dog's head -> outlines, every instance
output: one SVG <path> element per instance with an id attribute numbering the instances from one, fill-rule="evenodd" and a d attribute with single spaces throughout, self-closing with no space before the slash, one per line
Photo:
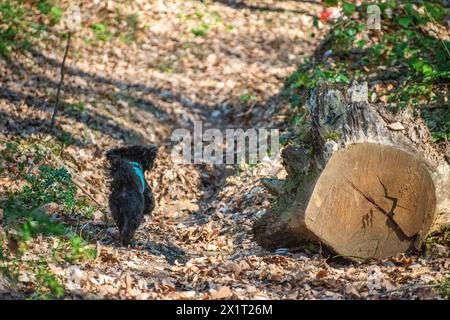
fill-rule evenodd
<path id="1" fill-rule="evenodd" d="M 134 146 L 117 148 L 109 150 L 106 154 L 107 159 L 112 163 L 116 160 L 124 160 L 137 162 L 141 164 L 144 171 L 152 169 L 157 156 L 158 148 L 156 145 L 151 145 L 150 147 Z"/>

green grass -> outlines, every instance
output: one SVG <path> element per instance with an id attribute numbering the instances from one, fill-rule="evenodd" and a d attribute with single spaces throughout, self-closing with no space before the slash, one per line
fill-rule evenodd
<path id="1" fill-rule="evenodd" d="M 63 297 L 65 292 L 64 287 L 56 277 L 48 271 L 47 265 L 43 262 L 39 267 L 37 272 L 36 277 L 38 284 L 35 298 L 42 300 L 59 299 Z"/>
<path id="2" fill-rule="evenodd" d="M 136 13 L 128 15 L 127 15 L 125 19 L 126 22 L 128 27 L 130 28 L 132 32 L 136 32 L 138 29 L 138 22 L 139 22 L 138 18 L 138 14 Z"/>
<path id="3" fill-rule="evenodd" d="M 218 11 L 210 10 L 206 4 L 204 4 L 195 10 L 193 14 L 177 14 L 177 18 L 181 20 L 186 22 L 191 21 L 195 22 L 196 26 L 192 28 L 190 28 L 190 32 L 194 35 L 198 37 L 206 37 L 211 28 L 217 27 L 223 24 L 223 19 L 221 15 Z"/>
<path id="4" fill-rule="evenodd" d="M 83 101 L 79 101 L 79 102 L 71 104 L 68 103 L 63 105 L 64 111 L 64 113 L 71 116 L 78 116 L 83 112 L 86 110 L 86 106 L 84 102 Z"/>
<path id="5" fill-rule="evenodd" d="M 201 37 L 205 37 L 207 34 L 209 29 L 209 25 L 205 23 L 203 23 L 199 26 L 191 29 L 191 33 L 196 36 Z"/>
<path id="6" fill-rule="evenodd" d="M 243 102 L 250 102 L 255 103 L 257 101 L 257 97 L 253 95 L 247 93 L 240 95 L 240 100 Z"/>
<path id="7" fill-rule="evenodd" d="M 113 35 L 109 30 L 109 28 L 107 24 L 105 23 L 95 23 L 90 25 L 91 30 L 94 32 L 95 38 L 98 41 L 109 41 L 112 39 Z"/>

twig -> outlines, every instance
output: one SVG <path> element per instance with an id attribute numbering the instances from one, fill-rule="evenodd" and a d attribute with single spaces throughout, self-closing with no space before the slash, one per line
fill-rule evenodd
<path id="1" fill-rule="evenodd" d="M 69 49 L 71 37 L 71 32 L 69 31 L 65 50 L 63 60 L 61 65 L 60 74 L 60 81 L 58 85 L 57 93 L 56 98 L 54 109 L 51 121 L 51 129 L 53 129 L 55 125 L 57 112 L 58 112 L 59 101 L 61 88 L 63 83 L 64 77 L 64 71 L 65 63 Z"/>
<path id="2" fill-rule="evenodd" d="M 89 191 L 84 188 L 81 184 L 82 181 L 85 185 L 90 185 L 87 181 L 81 178 L 79 178 L 75 175 L 73 173 L 73 178 L 72 180 L 75 185 L 85 194 L 98 205 L 101 207 L 105 206 L 104 205 L 96 200 L 91 194 Z M 62 161 L 56 158 L 51 154 L 50 155 L 51 157 L 56 163 L 57 161 L 58 165 L 66 167 Z M 106 199 L 106 195 L 105 195 L 101 192 L 97 190 L 96 191 L 97 193 L 101 195 L 104 199 Z M 45 160 L 50 163 L 47 159 Z M 68 169 L 70 171 L 71 171 L 69 167 Z M 81 180 L 81 182 L 80 181 L 76 180 Z"/>
<path id="3" fill-rule="evenodd" d="M 88 222 L 84 224 L 81 228 L 79 232 L 79 236 L 82 237 L 82 232 L 85 227 L 91 223 L 89 222 Z"/>
<path id="4" fill-rule="evenodd" d="M 81 182 L 76 181 L 76 179 L 72 179 L 74 184 L 78 187 L 92 200 L 98 205 L 102 207 L 103 207 L 103 204 L 102 204 L 95 199 L 90 193 L 90 192 L 83 187 L 80 183 Z"/>

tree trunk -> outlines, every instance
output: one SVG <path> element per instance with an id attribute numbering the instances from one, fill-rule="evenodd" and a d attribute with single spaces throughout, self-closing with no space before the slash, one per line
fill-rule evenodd
<path id="1" fill-rule="evenodd" d="M 367 83 L 355 84 L 348 88 L 321 82 L 312 93 L 306 105 L 305 122 L 299 143 L 285 148 L 282 153 L 283 163 L 288 174 L 286 180 L 264 179 L 263 184 L 278 197 L 276 203 L 267 214 L 254 224 L 255 240 L 267 249 L 297 245 L 307 240 L 320 241 L 337 253 L 352 259 L 382 258 L 420 247 L 427 234 L 449 225 L 450 219 L 450 167 L 446 159 L 449 148 L 442 152 L 433 144 L 430 134 L 420 118 L 409 109 L 396 114 L 389 112 L 386 105 L 369 105 Z"/>

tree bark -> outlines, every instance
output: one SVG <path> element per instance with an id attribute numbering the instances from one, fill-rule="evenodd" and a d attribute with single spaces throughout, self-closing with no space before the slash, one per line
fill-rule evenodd
<path id="1" fill-rule="evenodd" d="M 427 235 L 449 225 L 450 219 L 450 167 L 446 159 L 449 148 L 439 151 L 419 116 L 409 109 L 394 114 L 384 105 L 373 105 L 368 103 L 367 83 L 355 84 L 349 87 L 321 83 L 313 91 L 306 105 L 305 122 L 302 127 L 300 142 L 287 146 L 282 153 L 283 163 L 288 174 L 286 180 L 264 179 L 263 184 L 278 197 L 276 203 L 254 226 L 255 241 L 267 249 L 297 245 L 307 241 L 320 241 L 340 255 L 353 259 L 382 258 L 420 247 Z"/>

